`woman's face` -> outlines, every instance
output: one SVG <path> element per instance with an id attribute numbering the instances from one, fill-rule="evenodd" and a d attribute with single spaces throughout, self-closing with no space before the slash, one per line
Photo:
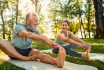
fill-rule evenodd
<path id="1" fill-rule="evenodd" d="M 38 17 L 34 14 L 30 14 L 29 21 L 30 19 L 31 24 L 35 25 L 35 27 L 38 23 Z"/>
<path id="2" fill-rule="evenodd" d="M 61 25 L 61 29 L 64 31 L 68 30 L 69 24 L 68 26 L 67 22 L 62 22 Z"/>

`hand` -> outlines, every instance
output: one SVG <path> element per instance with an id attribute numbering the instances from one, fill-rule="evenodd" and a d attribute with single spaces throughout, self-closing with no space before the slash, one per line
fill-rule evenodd
<path id="1" fill-rule="evenodd" d="M 88 44 L 81 44 L 81 47 L 87 49 L 90 47 Z"/>
<path id="2" fill-rule="evenodd" d="M 91 47 L 91 45 L 87 43 L 87 45 Z"/>
<path id="3" fill-rule="evenodd" d="M 54 49 L 55 48 L 59 48 L 58 44 L 57 46 L 52 46 L 50 47 Z"/>
<path id="4" fill-rule="evenodd" d="M 58 48 L 58 45 L 56 43 L 49 39 L 48 39 L 46 40 L 45 41 L 46 45 L 47 44 L 52 48 Z"/>
<path id="5" fill-rule="evenodd" d="M 38 59 L 38 56 L 36 55 L 31 55 L 33 56 L 28 56 L 30 61 L 33 61 Z"/>

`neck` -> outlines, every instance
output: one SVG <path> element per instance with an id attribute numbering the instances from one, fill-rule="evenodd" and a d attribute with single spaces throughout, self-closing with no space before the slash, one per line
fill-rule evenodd
<path id="1" fill-rule="evenodd" d="M 62 32 L 66 34 L 67 32 L 67 30 L 62 30 Z"/>

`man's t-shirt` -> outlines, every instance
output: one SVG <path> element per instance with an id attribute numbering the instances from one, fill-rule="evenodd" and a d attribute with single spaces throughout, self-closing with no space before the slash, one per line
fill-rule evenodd
<path id="1" fill-rule="evenodd" d="M 13 34 L 12 43 L 14 47 L 16 47 L 22 49 L 32 48 L 32 40 L 28 38 L 22 37 L 21 37 L 17 34 L 21 31 L 29 32 L 29 29 L 28 31 L 23 23 L 19 23 L 14 27 L 13 31 L 14 29 Z"/>

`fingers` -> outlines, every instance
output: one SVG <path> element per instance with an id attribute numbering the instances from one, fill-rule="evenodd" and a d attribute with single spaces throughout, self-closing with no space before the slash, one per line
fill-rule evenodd
<path id="1" fill-rule="evenodd" d="M 91 47 L 87 44 L 82 44 L 82 46 L 80 47 L 87 49 Z"/>
<path id="2" fill-rule="evenodd" d="M 52 41 L 50 41 L 49 44 L 50 47 L 53 48 L 58 48 L 58 47 L 57 43 L 56 43 Z"/>

